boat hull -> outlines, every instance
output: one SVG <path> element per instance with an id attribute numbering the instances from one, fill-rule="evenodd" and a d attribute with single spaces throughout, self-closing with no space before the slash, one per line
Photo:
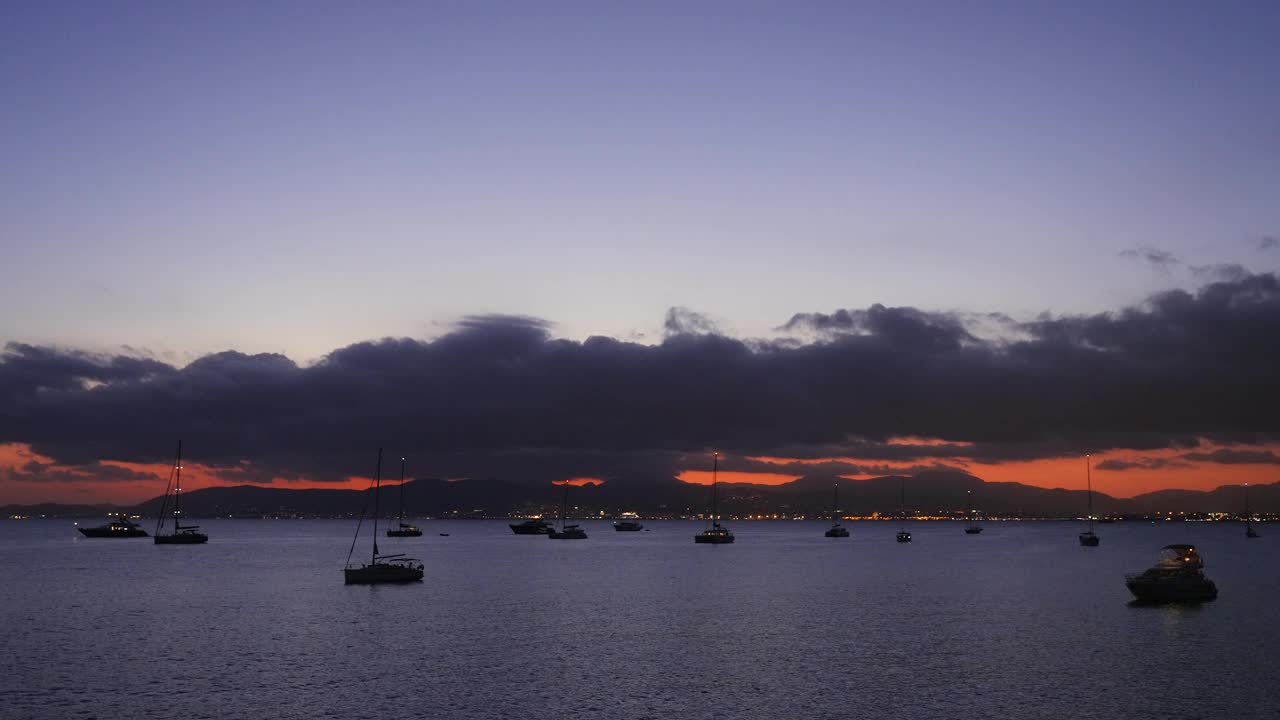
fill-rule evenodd
<path id="1" fill-rule="evenodd" d="M 538 525 L 510 524 L 509 526 L 514 534 L 521 535 L 549 535 L 552 531 L 551 527 L 546 525 Z"/>
<path id="2" fill-rule="evenodd" d="M 1175 578 L 1153 579 L 1141 576 L 1127 577 L 1126 585 L 1139 603 L 1149 604 L 1172 603 L 1199 603 L 1216 599 L 1218 593 L 1215 583 L 1205 578 Z"/>
<path id="3" fill-rule="evenodd" d="M 587 539 L 587 535 L 584 531 L 578 530 L 571 530 L 564 532 L 559 532 L 553 531 L 548 534 L 549 539 L 571 540 L 580 539 Z"/>
<path id="4" fill-rule="evenodd" d="M 843 527 L 837 526 L 828 529 L 824 534 L 827 538 L 848 538 L 850 534 L 848 530 Z"/>
<path id="5" fill-rule="evenodd" d="M 643 525 L 639 523 L 634 522 L 620 521 L 613 524 L 614 530 L 618 532 L 635 532 L 643 530 Z"/>
<path id="6" fill-rule="evenodd" d="M 899 543 L 912 543 L 912 535 L 908 532 L 903 531 L 896 534 L 896 541 Z"/>
<path id="7" fill-rule="evenodd" d="M 419 529 L 415 529 L 411 530 L 407 529 L 394 529 L 386 531 L 386 537 L 418 537 L 423 535 L 423 532 Z"/>
<path id="8" fill-rule="evenodd" d="M 980 534 L 983 530 L 983 528 L 977 527 L 970 528 L 966 528 L 965 531 L 966 534 L 972 534 L 970 535 Z"/>
<path id="9" fill-rule="evenodd" d="M 345 584 L 389 584 L 419 582 L 423 579 L 424 573 L 422 567 L 416 567 L 393 565 L 378 564 L 368 565 L 358 568 L 344 568 L 344 576 Z"/>
<path id="10" fill-rule="evenodd" d="M 202 533 L 183 533 L 171 535 L 158 535 L 154 537 L 154 544 L 177 544 L 181 545 L 200 544 L 208 543 L 208 536 Z"/>
<path id="11" fill-rule="evenodd" d="M 736 540 L 732 534 L 704 533 L 696 535 L 694 539 L 696 544 L 732 544 Z"/>
<path id="12" fill-rule="evenodd" d="M 1100 538 L 1094 534 L 1088 532 L 1086 533 L 1082 533 L 1079 537 L 1079 542 L 1081 546 L 1090 547 L 1094 547 L 1098 546 L 1100 542 Z"/>
<path id="13" fill-rule="evenodd" d="M 102 528 L 78 528 L 79 532 L 86 537 L 93 538 L 128 538 L 147 537 L 148 533 L 142 529 L 120 530 L 114 530 Z"/>

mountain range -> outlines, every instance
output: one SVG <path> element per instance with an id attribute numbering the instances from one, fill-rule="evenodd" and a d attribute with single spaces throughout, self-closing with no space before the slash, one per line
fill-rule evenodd
<path id="1" fill-rule="evenodd" d="M 983 515 L 1019 517 L 1066 518 L 1083 516 L 1088 498 L 1084 490 L 1049 489 L 1011 482 L 988 482 L 961 471 L 935 470 L 911 476 L 888 476 L 859 480 L 814 475 L 776 486 L 724 483 L 719 485 L 720 513 L 727 515 L 822 515 L 830 512 L 834 483 L 839 482 L 841 514 L 857 516 L 897 514 L 905 488 L 905 506 L 910 513 L 928 515 L 964 512 L 967 492 L 972 492 L 974 510 Z M 422 478 L 404 483 L 404 513 L 413 516 L 501 516 L 558 512 L 562 489 L 493 479 L 446 480 Z M 349 516 L 371 507 L 371 491 L 331 489 L 294 489 L 245 485 L 199 489 L 182 494 L 184 513 L 194 517 L 280 515 L 319 516 Z M 576 515 L 614 514 L 625 511 L 662 516 L 693 515 L 707 511 L 710 488 L 669 478 L 648 484 L 608 484 L 572 486 L 568 501 Z M 1241 513 L 1244 508 L 1244 489 L 1240 486 L 1222 486 L 1211 491 L 1163 490 L 1125 499 L 1094 491 L 1093 508 L 1096 515 L 1141 515 L 1155 513 Z M 113 509 L 154 517 L 161 505 L 160 496 L 134 506 L 117 508 L 105 505 L 11 505 L 0 508 L 2 515 L 100 516 Z M 1280 511 L 1280 483 L 1250 487 L 1250 507 L 1256 512 Z M 380 510 L 383 517 L 397 513 L 401 488 L 389 484 L 380 494 Z"/>

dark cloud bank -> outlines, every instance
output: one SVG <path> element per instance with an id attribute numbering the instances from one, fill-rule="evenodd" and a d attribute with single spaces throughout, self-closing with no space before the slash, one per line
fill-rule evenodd
<path id="1" fill-rule="evenodd" d="M 673 309 L 660 345 L 637 344 L 598 336 L 582 342 L 554 338 L 543 320 L 497 315 L 465 320 L 436 340 L 388 339 L 342 347 L 312 366 L 301 367 L 283 355 L 246 355 L 233 351 L 203 357 L 182 369 L 148 358 L 101 355 L 11 342 L 0 357 L 0 442 L 31 443 L 35 451 L 76 467 L 102 460 L 167 461 L 177 437 L 184 438 L 191 461 L 223 467 L 229 477 L 262 480 L 271 476 L 335 479 L 350 473 L 370 474 L 373 447 L 412 456 L 411 469 L 419 475 L 498 476 L 531 481 L 589 474 L 622 481 L 667 478 L 713 447 L 734 455 L 730 469 L 780 469 L 800 473 L 874 470 L 885 459 L 931 467 L 938 459 L 960 454 L 981 463 L 1076 454 L 1104 449 L 1185 449 L 1184 460 L 1231 462 L 1276 461 L 1235 451 L 1195 457 L 1201 437 L 1223 444 L 1269 442 L 1280 436 L 1280 287 L 1274 274 L 1258 274 L 1208 284 L 1193 293 L 1172 291 L 1151 297 L 1145 304 L 1095 316 L 1043 316 L 1027 323 L 1003 316 L 936 313 L 913 308 L 866 308 L 794 315 L 778 340 L 741 340 L 723 335 L 693 312 Z M 745 455 L 856 456 L 870 462 L 865 468 L 831 464 L 780 468 L 747 461 Z M 896 435 L 944 438 L 955 446 L 906 446 L 884 443 Z"/>

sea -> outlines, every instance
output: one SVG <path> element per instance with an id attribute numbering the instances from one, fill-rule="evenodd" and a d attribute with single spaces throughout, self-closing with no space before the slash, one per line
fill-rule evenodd
<path id="1" fill-rule="evenodd" d="M 590 538 L 573 542 L 515 535 L 498 520 L 423 520 L 423 538 L 378 538 L 379 549 L 422 558 L 426 581 L 404 586 L 344 586 L 342 570 L 353 542 L 354 520 L 202 520 L 212 540 L 204 546 L 155 546 L 150 539 L 85 539 L 70 520 L 0 520 L 0 719 L 273 718 L 833 718 L 1280 718 L 1280 526 L 1260 525 L 1261 539 L 1246 540 L 1240 524 L 1172 522 L 1099 524 L 1100 547 L 1079 547 L 1080 522 L 988 522 L 982 535 L 966 535 L 960 522 L 908 522 L 914 543 L 895 543 L 896 522 L 852 522 L 850 539 L 824 538 L 825 523 L 814 521 L 727 522 L 738 538 L 734 545 L 695 545 L 696 521 L 646 521 L 646 532 L 616 533 L 608 521 L 582 521 Z M 1123 576 L 1150 567 L 1162 545 L 1195 543 L 1220 591 L 1219 599 L 1197 606 L 1134 606 Z M 355 544 L 353 562 L 366 561 L 372 548 L 369 523 Z"/>

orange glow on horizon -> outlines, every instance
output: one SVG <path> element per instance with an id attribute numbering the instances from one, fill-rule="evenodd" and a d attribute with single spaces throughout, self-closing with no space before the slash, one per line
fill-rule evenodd
<path id="1" fill-rule="evenodd" d="M 1190 452 L 1212 452 L 1217 447 L 1208 445 L 1197 448 L 1170 448 L 1144 451 L 1114 450 L 1092 453 L 1092 480 L 1094 490 L 1118 498 L 1127 498 L 1158 490 L 1179 489 L 1209 491 L 1221 486 L 1280 482 L 1280 465 L 1258 464 L 1228 464 L 1183 461 L 1185 465 L 1118 470 L 1099 469 L 1099 464 L 1109 461 L 1132 462 L 1140 458 L 1171 462 Z M 941 464 L 973 475 L 987 482 L 1010 482 L 1050 489 L 1086 489 L 1085 457 L 1081 457 L 1050 458 L 999 463 L 980 463 L 964 456 L 923 458 L 918 461 L 891 461 L 845 457 L 796 459 L 773 457 L 754 457 L 749 459 L 770 464 L 812 465 L 830 462 L 842 462 L 910 473 L 924 464 Z M 877 473 L 867 474 L 846 473 L 840 476 L 855 481 L 892 473 Z M 1280 453 L 1280 444 L 1236 448 Z"/>
<path id="2" fill-rule="evenodd" d="M 135 504 L 161 495 L 170 470 L 170 463 L 131 463 L 107 460 L 100 463 L 102 472 L 115 468 L 154 475 L 155 480 L 94 478 L 95 466 L 67 466 L 34 452 L 28 444 L 0 444 L 0 504 L 35 504 L 48 502 L 72 504 Z M 1189 452 L 1209 453 L 1218 448 L 1207 444 L 1197 448 L 1176 448 L 1146 451 L 1112 450 L 1093 454 L 1093 487 L 1099 492 L 1122 498 L 1167 489 L 1211 490 L 1223 485 L 1268 484 L 1280 481 L 1280 464 L 1224 464 L 1181 460 Z M 846 463 L 874 469 L 870 474 L 842 473 L 853 481 L 883 475 L 914 472 L 922 466 L 938 464 L 966 472 L 989 482 L 1013 482 L 1044 488 L 1084 489 L 1085 485 L 1085 461 L 1083 456 L 981 464 L 968 457 L 956 456 L 903 461 L 841 457 L 798 459 L 778 457 L 751 457 L 746 459 L 772 465 L 792 465 L 791 472 L 761 472 L 719 471 L 721 482 L 776 486 L 795 481 L 804 475 L 798 467 L 832 462 Z M 214 468 L 184 460 L 183 492 L 204 488 L 246 485 L 294 489 L 365 489 L 372 478 L 353 476 L 335 482 L 254 475 L 254 467 L 247 462 L 232 468 Z M 1142 460 L 1182 464 L 1119 470 L 1099 469 L 1099 465 L 1108 461 L 1134 462 Z M 709 469 L 680 471 L 676 478 L 688 484 L 709 485 L 713 474 Z M 585 476 L 553 481 L 577 486 L 605 484 L 602 478 Z M 1280 444 L 1255 446 L 1232 446 L 1237 450 L 1259 450 L 1280 453 Z M 930 440 L 916 444 L 952 444 Z"/>
<path id="3" fill-rule="evenodd" d="M 552 481 L 552 485 L 568 485 L 580 487 L 586 485 L 592 485 L 599 486 L 605 484 L 605 480 L 594 477 L 578 477 L 562 480 Z"/>
<path id="4" fill-rule="evenodd" d="M 37 464 L 45 474 L 79 473 L 93 469 L 59 464 L 52 459 L 35 453 L 26 443 L 0 444 L 0 504 L 37 504 L 41 503 L 133 505 L 162 495 L 172 467 L 171 463 L 135 463 L 107 460 L 100 463 L 103 467 L 113 467 L 140 473 L 149 473 L 155 476 L 155 480 L 100 480 L 87 476 L 82 480 L 44 480 L 33 474 L 24 474 L 23 469 L 31 463 Z M 187 492 L 208 487 L 230 487 L 246 485 L 294 489 L 365 489 L 373 478 L 349 477 L 342 481 L 323 481 L 272 477 L 268 480 L 249 477 L 238 477 L 236 470 L 213 468 L 184 460 L 182 466 L 182 491 Z M 246 461 L 240 467 L 246 471 L 252 468 Z"/>
<path id="5" fill-rule="evenodd" d="M 801 475 L 773 473 L 743 472 L 730 471 L 718 471 L 719 482 L 726 483 L 741 483 L 773 486 L 786 484 L 802 477 Z M 703 485 L 710 485 L 713 480 L 713 472 L 702 470 L 684 470 L 677 475 L 677 479 L 685 483 Z"/>

